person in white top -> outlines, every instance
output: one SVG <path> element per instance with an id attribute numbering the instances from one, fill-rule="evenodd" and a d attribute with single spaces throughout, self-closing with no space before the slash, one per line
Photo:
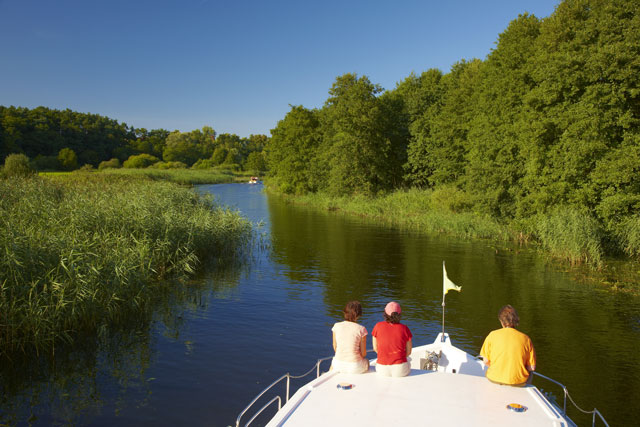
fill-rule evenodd
<path id="1" fill-rule="evenodd" d="M 333 346 L 335 355 L 332 361 L 331 370 L 337 370 L 344 373 L 361 373 L 368 372 L 369 368 L 369 362 L 366 358 L 366 341 L 367 331 L 365 327 L 356 322 L 362 315 L 362 309 L 361 304 L 357 301 L 350 301 L 346 305 L 343 311 L 345 321 L 335 323 L 332 329 L 333 333 Z"/>

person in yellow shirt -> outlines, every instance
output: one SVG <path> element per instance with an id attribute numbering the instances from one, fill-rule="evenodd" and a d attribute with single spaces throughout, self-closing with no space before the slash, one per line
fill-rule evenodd
<path id="1" fill-rule="evenodd" d="M 519 323 L 519 318 L 515 309 L 510 305 L 506 305 L 500 310 L 498 318 L 503 328 L 488 333 L 480 352 L 485 364 L 489 367 L 485 376 L 491 381 L 498 384 L 516 386 L 523 386 L 531 382 L 532 374 L 536 366 L 536 355 L 532 342 L 528 336 L 516 329 Z"/>

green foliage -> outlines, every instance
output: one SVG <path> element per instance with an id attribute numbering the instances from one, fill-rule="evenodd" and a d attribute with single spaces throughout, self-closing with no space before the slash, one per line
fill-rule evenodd
<path id="1" fill-rule="evenodd" d="M 227 156 L 229 150 L 225 147 L 220 145 L 215 148 L 211 158 L 210 161 L 213 166 L 222 164 L 225 160 Z"/>
<path id="2" fill-rule="evenodd" d="M 558 255 L 566 248 L 566 257 L 574 261 L 581 260 L 597 265 L 602 252 L 635 254 L 635 235 L 626 232 L 640 208 L 640 19 L 636 0 L 563 0 L 549 18 L 541 19 L 529 14 L 521 15 L 511 22 L 485 60 L 460 60 L 445 74 L 433 69 L 418 75 L 412 74 L 387 93 L 364 77 L 348 74 L 338 77 L 323 108 L 313 113 L 321 122 L 320 128 L 299 122 L 291 136 L 282 137 L 288 129 L 286 119 L 274 130 L 273 147 L 267 147 L 270 171 L 281 191 L 296 193 L 315 191 L 339 195 L 374 195 L 408 185 L 433 190 L 434 210 L 489 215 L 503 223 L 534 224 L 539 220 L 550 226 L 538 229 L 548 249 Z M 587 215 L 592 232 L 573 243 L 553 231 L 556 206 Z M 299 135 L 316 142 L 310 151 L 299 150 Z M 399 165 L 404 168 L 405 183 L 399 175 Z"/>
<path id="3" fill-rule="evenodd" d="M 254 151 L 249 154 L 244 164 L 244 170 L 252 171 L 259 172 L 257 173 L 263 172 L 267 170 L 267 166 L 264 154 L 261 152 Z"/>
<path id="4" fill-rule="evenodd" d="M 115 158 L 113 158 L 107 161 L 102 161 L 99 165 L 98 169 L 101 170 L 105 169 L 112 168 L 116 169 L 121 167 L 122 166 L 119 159 Z"/>
<path id="5" fill-rule="evenodd" d="M 271 132 L 272 137 L 269 145 L 265 148 L 268 167 L 277 186 L 285 193 L 292 193 L 303 194 L 307 192 L 318 190 L 318 163 L 316 158 L 321 136 L 317 110 L 309 110 L 299 106 L 291 106 L 290 110 Z"/>
<path id="6" fill-rule="evenodd" d="M 366 76 L 359 77 L 354 74 L 346 74 L 338 77 L 329 92 L 330 96 L 326 102 L 321 114 L 322 132 L 322 147 L 319 153 L 320 164 L 328 171 L 325 181 L 320 188 L 334 194 L 376 194 L 380 191 L 387 190 L 398 184 L 402 173 L 402 153 L 405 149 L 404 141 L 397 136 L 394 127 L 398 122 L 392 118 L 401 113 L 393 98 L 381 98 L 377 96 L 383 89 L 378 85 L 372 84 Z"/>
<path id="7" fill-rule="evenodd" d="M 150 166 L 151 167 L 155 169 L 183 169 L 187 168 L 187 165 L 181 162 L 167 162 L 159 161 Z"/>
<path id="8" fill-rule="evenodd" d="M 64 148 L 59 151 L 57 158 L 58 162 L 62 170 L 69 171 L 76 169 L 78 166 L 78 161 L 76 153 L 72 149 L 68 148 Z"/>
<path id="9" fill-rule="evenodd" d="M 133 155 L 128 158 L 123 164 L 123 168 L 146 168 L 154 164 L 159 162 L 160 160 L 154 156 L 147 154 L 140 154 L 138 155 Z"/>
<path id="10" fill-rule="evenodd" d="M 60 168 L 57 156 L 49 156 L 37 155 L 33 161 L 33 164 L 36 169 L 40 171 L 44 171 L 48 170 L 51 171 L 58 170 Z"/>
<path id="11" fill-rule="evenodd" d="M 431 204 L 430 205 L 432 209 L 444 212 L 460 213 L 470 211 L 473 205 L 473 201 L 468 194 L 454 186 L 450 185 L 443 185 L 432 190 L 430 197 Z"/>
<path id="12" fill-rule="evenodd" d="M 617 235 L 622 243 L 623 250 L 630 256 L 635 258 L 640 261 L 640 215 L 637 214 L 626 219 L 621 225 L 617 231 Z"/>
<path id="13" fill-rule="evenodd" d="M 22 154 L 10 154 L 5 158 L 3 170 L 2 169 L 4 177 L 24 177 L 29 176 L 34 174 L 35 172 L 31 166 L 29 159 L 26 155 Z"/>
<path id="14" fill-rule="evenodd" d="M 47 179 L 17 179 L 0 181 L 0 311 L 3 317 L 0 323 L 1 353 L 8 351 L 53 351 L 58 342 L 73 340 L 76 333 L 93 333 L 117 321 L 122 311 L 139 310 L 155 286 L 154 279 L 168 276 L 190 274 L 204 260 L 232 255 L 250 239 L 251 225 L 236 213 L 219 207 L 191 190 L 168 183 L 99 174 L 71 174 L 54 181 Z"/>
<path id="15" fill-rule="evenodd" d="M 602 235 L 599 224 L 587 211 L 565 206 L 554 208 L 548 215 L 540 215 L 536 218 L 535 227 L 535 235 L 544 247 L 555 257 L 566 259 L 572 263 L 580 263 L 584 262 L 596 266 L 600 266 L 602 253 L 601 245 Z"/>

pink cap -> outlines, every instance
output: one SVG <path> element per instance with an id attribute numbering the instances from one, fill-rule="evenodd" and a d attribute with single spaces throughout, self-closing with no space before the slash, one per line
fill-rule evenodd
<path id="1" fill-rule="evenodd" d="M 395 312 L 399 314 L 401 313 L 401 306 L 396 302 L 392 301 L 387 304 L 385 308 L 385 312 L 387 315 L 391 315 Z"/>

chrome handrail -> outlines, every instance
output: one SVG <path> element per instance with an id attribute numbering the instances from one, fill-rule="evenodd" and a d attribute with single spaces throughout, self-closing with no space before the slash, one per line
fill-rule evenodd
<path id="1" fill-rule="evenodd" d="M 281 381 L 286 378 L 286 384 L 285 403 L 289 402 L 290 392 L 290 380 L 304 378 L 316 370 L 316 378 L 320 378 L 320 366 L 323 362 L 333 358 L 333 356 L 330 356 L 318 359 L 311 369 L 302 375 L 296 376 L 287 373 L 276 380 L 267 387 L 254 398 L 237 417 L 235 426 L 239 427 L 241 419 L 244 415 L 264 394 Z M 259 410 L 256 413 L 244 426 L 248 427 L 260 413 L 274 402 L 276 399 L 279 400 L 278 410 L 281 410 L 281 400 L 280 395 L 278 395 L 272 399 Z M 373 349 L 367 349 L 367 353 L 373 352 Z"/>
<path id="2" fill-rule="evenodd" d="M 566 386 L 559 382 L 551 378 L 537 372 L 533 371 L 532 373 L 535 375 L 545 379 L 559 386 L 563 389 L 564 397 L 562 412 L 566 416 L 567 397 L 576 409 L 585 414 L 592 414 L 592 426 L 595 426 L 596 418 L 596 414 L 604 424 L 608 427 L 610 426 L 608 424 L 601 413 L 595 408 L 591 411 L 587 411 L 578 406 L 575 402 L 570 395 Z"/>

